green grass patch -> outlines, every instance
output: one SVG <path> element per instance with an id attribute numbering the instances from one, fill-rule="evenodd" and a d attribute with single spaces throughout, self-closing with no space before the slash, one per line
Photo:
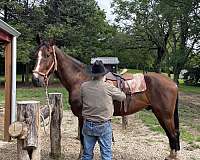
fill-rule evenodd
<path id="1" fill-rule="evenodd" d="M 17 88 L 16 95 L 17 93 L 17 101 L 33 100 L 40 101 L 41 105 L 45 105 L 46 103 L 46 98 L 45 89 L 42 87 L 34 87 L 32 88 Z M 56 92 L 64 94 L 63 95 L 63 101 L 64 109 L 68 109 L 69 108 L 68 99 L 68 94 L 67 90 L 63 87 L 49 87 L 48 89 L 48 93 Z M 4 90 L 0 90 L 0 102 L 4 102 Z"/>
<path id="2" fill-rule="evenodd" d="M 179 84 L 179 90 L 186 93 L 191 93 L 200 94 L 200 87 L 192 86 L 188 86 L 183 84 Z"/>
<path id="3" fill-rule="evenodd" d="M 2 88 L 0 91 L 0 104 L 4 103 L 4 96 L 5 98 L 4 94 L 4 90 Z"/>
<path id="4" fill-rule="evenodd" d="M 115 123 L 120 124 L 121 122 L 121 117 L 117 117 L 113 116 L 112 118 L 112 122 Z"/>
<path id="5" fill-rule="evenodd" d="M 193 135 L 191 131 L 192 130 L 197 130 L 198 132 L 197 128 L 199 127 L 199 123 L 195 125 L 191 125 L 191 121 L 192 123 L 193 121 L 194 116 L 192 115 L 193 113 L 194 112 L 189 109 L 190 108 L 186 108 L 185 110 L 181 109 L 179 110 L 180 112 L 180 135 L 181 139 L 182 139 L 187 142 L 193 145 L 196 145 L 196 147 L 200 147 L 200 146 L 195 144 L 195 142 L 200 142 L 200 131 L 199 133 L 198 131 L 199 135 Z M 145 125 L 149 127 L 152 131 L 160 133 L 165 134 L 164 130 L 163 130 L 158 121 L 154 115 L 151 111 L 144 110 L 137 113 L 139 114 L 139 118 L 145 123 Z M 189 112 L 190 116 L 184 117 L 186 116 L 182 116 L 187 112 L 185 112 L 186 110 Z"/>
<path id="6" fill-rule="evenodd" d="M 143 71 L 142 70 L 132 69 L 128 69 L 128 72 L 131 73 L 135 74 L 136 73 L 143 73 Z"/>
<path id="7" fill-rule="evenodd" d="M 198 106 L 191 106 L 193 107 L 185 105 L 180 105 L 179 108 L 179 114 L 180 122 L 182 126 L 186 125 L 187 126 L 191 129 L 200 134 L 200 119 L 199 115 L 200 109 Z"/>
<path id="8" fill-rule="evenodd" d="M 188 131 L 184 128 L 182 127 L 180 130 L 181 135 L 180 133 L 180 135 L 183 140 L 188 142 L 192 144 L 195 140 L 196 142 L 197 136 L 194 136 Z"/>
<path id="9" fill-rule="evenodd" d="M 22 76 L 18 74 L 17 76 L 16 74 L 16 80 L 17 82 L 21 82 L 22 80 Z M 5 80 L 5 76 L 0 76 L 0 82 L 4 82 Z M 30 73 L 30 78 L 32 76 Z"/>
<path id="10" fill-rule="evenodd" d="M 139 117 L 145 124 L 147 126 L 151 129 L 150 130 L 160 133 L 164 133 L 163 134 L 165 133 L 163 129 L 161 127 L 158 121 L 154 115 L 151 111 L 150 111 L 145 110 L 141 111 L 137 114 L 139 114 Z"/>

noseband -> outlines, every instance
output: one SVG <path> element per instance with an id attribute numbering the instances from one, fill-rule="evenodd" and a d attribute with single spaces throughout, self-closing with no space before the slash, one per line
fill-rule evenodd
<path id="1" fill-rule="evenodd" d="M 33 73 L 36 73 L 44 77 L 45 83 L 48 84 L 48 76 L 53 67 L 54 67 L 54 68 L 53 72 L 57 70 L 57 62 L 55 50 L 55 48 L 53 45 L 52 49 L 53 47 L 53 54 L 54 60 L 49 68 L 46 73 L 41 72 L 36 70 L 33 70 Z"/>

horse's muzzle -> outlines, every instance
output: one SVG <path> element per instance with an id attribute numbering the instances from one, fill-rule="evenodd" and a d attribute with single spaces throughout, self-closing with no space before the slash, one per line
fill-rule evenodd
<path id="1" fill-rule="evenodd" d="M 43 77 L 39 77 L 41 76 L 37 77 L 33 74 L 32 78 L 32 82 L 35 87 L 40 87 L 44 86 L 44 81 Z"/>

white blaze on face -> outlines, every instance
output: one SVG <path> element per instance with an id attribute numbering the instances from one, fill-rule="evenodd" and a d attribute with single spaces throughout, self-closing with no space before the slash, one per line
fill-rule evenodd
<path id="1" fill-rule="evenodd" d="M 38 59 L 37 64 L 35 68 L 35 71 L 39 72 L 40 64 L 42 57 L 42 53 L 41 49 L 38 53 Z M 38 73 L 33 73 L 33 74 L 37 79 L 39 75 L 38 74 Z"/>

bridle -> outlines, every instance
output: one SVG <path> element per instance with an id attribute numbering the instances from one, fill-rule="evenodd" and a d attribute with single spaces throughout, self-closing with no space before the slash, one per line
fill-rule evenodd
<path id="1" fill-rule="evenodd" d="M 57 60 L 55 51 L 55 47 L 53 46 L 52 45 L 53 51 L 53 55 L 54 59 L 51 65 L 47 71 L 46 73 L 41 72 L 36 70 L 33 70 L 33 73 L 36 73 L 44 77 L 45 87 L 46 103 L 49 108 L 49 124 L 51 121 L 51 116 L 52 106 L 50 104 L 48 94 L 48 76 L 52 69 L 53 69 L 53 73 L 55 71 L 57 71 Z M 41 116 L 43 123 L 44 131 L 46 134 L 46 131 L 44 123 L 44 118 L 42 114 L 39 116 Z M 54 70 L 53 68 L 54 66 Z"/>
<path id="2" fill-rule="evenodd" d="M 45 85 L 48 85 L 48 76 L 53 67 L 54 67 L 53 72 L 56 71 L 57 71 L 57 61 L 56 57 L 55 48 L 56 47 L 52 46 L 53 50 L 53 55 L 54 59 L 51 65 L 47 71 L 46 73 L 41 72 L 36 70 L 33 70 L 33 73 L 36 73 L 44 77 Z"/>

